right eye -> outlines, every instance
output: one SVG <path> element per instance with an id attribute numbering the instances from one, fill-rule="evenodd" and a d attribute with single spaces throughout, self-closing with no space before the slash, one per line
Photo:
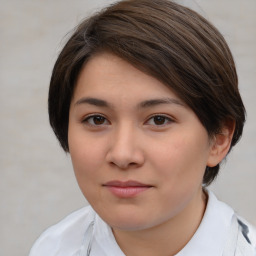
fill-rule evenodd
<path id="1" fill-rule="evenodd" d="M 83 123 L 86 123 L 92 126 L 97 126 L 108 125 L 109 123 L 109 121 L 104 117 L 100 115 L 91 115 L 87 117 L 83 120 Z"/>

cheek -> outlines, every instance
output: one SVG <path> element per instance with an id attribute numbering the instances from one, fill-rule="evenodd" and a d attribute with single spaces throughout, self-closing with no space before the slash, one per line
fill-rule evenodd
<path id="1" fill-rule="evenodd" d="M 152 147 L 151 155 L 154 160 L 153 164 L 156 171 L 158 185 L 163 204 L 162 203 L 163 208 L 168 210 L 171 209 L 170 214 L 174 215 L 181 211 L 201 188 L 205 167 L 205 158 L 203 155 L 203 143 L 198 146 L 197 141 L 186 136 L 167 141 L 166 144 L 159 147 Z"/>
<path id="2" fill-rule="evenodd" d="M 101 148 L 96 145 L 92 146 L 91 141 L 78 139 L 71 138 L 70 143 L 70 154 L 76 179 L 79 186 L 84 196 L 90 203 L 99 196 L 99 191 L 97 190 L 98 186 L 97 186 L 100 182 L 100 176 L 99 171 L 101 168 L 101 162 L 100 157 L 102 154 Z"/>
<path id="3" fill-rule="evenodd" d="M 69 136 L 69 150 L 73 165 L 74 171 L 77 177 L 79 183 L 79 178 L 88 177 L 92 176 L 92 172 L 93 174 L 97 168 L 97 166 L 101 163 L 100 159 L 103 155 L 102 148 L 99 144 L 94 141 L 89 137 L 83 136 L 85 135 L 78 132 L 80 131 L 72 131 L 71 129 Z"/>
<path id="4" fill-rule="evenodd" d="M 159 170 L 160 177 L 162 177 L 162 180 L 168 180 L 174 186 L 180 185 L 184 184 L 184 187 L 190 183 L 201 181 L 205 169 L 207 158 L 207 150 L 205 140 L 196 139 L 194 136 L 190 136 L 175 136 L 169 140 L 165 140 L 162 145 L 157 145 L 156 147 L 152 147 L 152 151 L 151 153 L 152 159 L 155 159 L 154 164 L 156 169 Z"/>

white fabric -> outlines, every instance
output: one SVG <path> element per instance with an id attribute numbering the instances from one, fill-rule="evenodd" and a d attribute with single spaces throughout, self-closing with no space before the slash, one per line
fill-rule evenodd
<path id="1" fill-rule="evenodd" d="M 87 256 L 86 252 L 92 236 L 90 256 L 125 256 L 117 244 L 111 229 L 93 210 L 90 206 L 89 206 L 73 213 L 54 226 L 46 230 L 38 239 L 31 250 L 29 256 Z M 235 236 L 232 226 L 232 220 L 236 216 L 231 208 L 224 203 L 218 201 L 212 192 L 208 192 L 209 197 L 205 214 L 201 223 L 198 229 L 192 238 L 188 243 L 176 256 L 227 256 L 233 256 L 234 254 L 223 254 L 225 246 L 234 246 L 231 238 L 232 234 Z M 246 223 L 249 227 L 250 232 L 248 236 L 253 246 L 249 247 L 251 251 L 255 250 L 251 255 L 256 256 L 256 242 L 256 233 L 250 225 Z M 239 237 L 241 245 L 238 250 L 240 254 L 235 254 L 236 255 L 250 256 L 243 253 L 243 246 L 247 246 L 247 242 L 240 231 L 241 236 Z M 93 229 L 89 231 L 89 225 L 91 228 L 93 222 Z M 228 252 L 233 250 L 225 249 Z"/>

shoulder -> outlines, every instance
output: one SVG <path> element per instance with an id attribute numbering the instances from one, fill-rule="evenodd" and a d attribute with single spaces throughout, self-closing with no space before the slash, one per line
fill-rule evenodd
<path id="1" fill-rule="evenodd" d="M 256 228 L 246 220 L 243 218 L 239 216 L 237 216 L 238 222 L 242 233 L 244 237 L 248 243 L 249 244 L 253 247 L 255 251 L 255 256 L 256 254 Z"/>
<path id="2" fill-rule="evenodd" d="M 37 240 L 34 244 L 30 252 L 29 256 L 45 256 L 45 255 L 49 256 L 54 255 L 61 250 L 66 250 L 65 255 L 70 255 L 74 251 L 81 245 L 83 238 L 84 233 L 91 221 L 93 217 L 94 213 L 93 209 L 89 206 L 88 206 L 72 213 L 58 223 L 45 230 Z"/>
<path id="3" fill-rule="evenodd" d="M 234 254 L 237 255 L 256 255 L 256 231 L 255 227 L 242 217 L 237 215 L 236 213 L 230 206 L 223 202 L 218 200 L 214 194 L 210 191 L 207 191 L 209 196 L 208 207 L 207 205 L 206 216 L 208 210 L 208 215 L 216 216 L 212 219 L 215 227 L 217 225 L 216 220 L 219 216 L 222 221 L 222 225 L 218 225 L 219 229 L 223 231 L 225 226 L 226 226 L 227 235 L 225 241 L 227 241 L 224 247 L 227 247 L 229 252 L 232 248 L 243 254 Z"/>

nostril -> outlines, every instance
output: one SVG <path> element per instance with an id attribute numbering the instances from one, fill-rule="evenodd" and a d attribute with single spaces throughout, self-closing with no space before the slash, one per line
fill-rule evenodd
<path id="1" fill-rule="evenodd" d="M 115 140 L 116 143 L 110 147 L 106 155 L 106 161 L 113 167 L 115 166 L 120 168 L 124 170 L 130 168 L 134 168 L 143 164 L 144 162 L 144 155 L 141 149 L 135 145 L 131 143 L 129 143 L 126 139 L 125 141 L 119 140 Z"/>
<path id="2" fill-rule="evenodd" d="M 139 164 L 135 162 L 127 163 L 129 164 L 121 163 L 110 162 L 110 165 L 114 167 L 118 167 L 120 169 L 124 170 L 135 167 L 139 166 Z"/>

